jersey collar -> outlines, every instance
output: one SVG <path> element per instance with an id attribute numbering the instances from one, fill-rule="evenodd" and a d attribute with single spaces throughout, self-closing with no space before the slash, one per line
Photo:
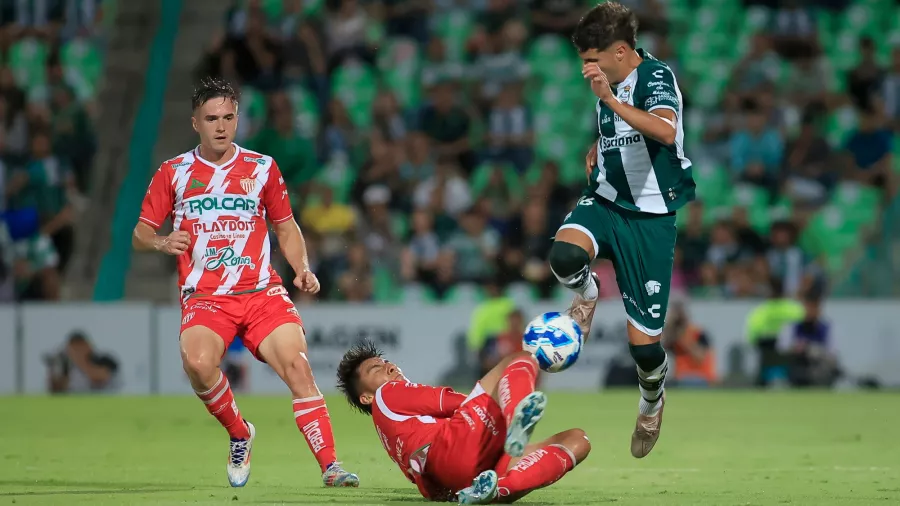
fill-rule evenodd
<path id="1" fill-rule="evenodd" d="M 242 149 L 240 146 L 235 143 L 232 143 L 235 149 L 234 153 L 231 159 L 220 165 L 215 164 L 205 159 L 200 156 L 199 145 L 194 149 L 194 155 L 196 160 L 216 170 L 220 170 L 224 169 L 236 161 Z"/>

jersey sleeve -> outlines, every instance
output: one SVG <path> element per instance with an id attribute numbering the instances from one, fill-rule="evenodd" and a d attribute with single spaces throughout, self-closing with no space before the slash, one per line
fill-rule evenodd
<path id="1" fill-rule="evenodd" d="M 283 176 L 277 164 L 273 159 L 268 177 L 262 192 L 262 203 L 266 210 L 270 221 L 275 224 L 279 224 L 287 221 L 293 218 L 292 210 L 286 184 Z"/>
<path id="2" fill-rule="evenodd" d="M 454 413 L 465 400 L 466 396 L 454 391 L 448 387 L 435 387 L 413 383 L 392 382 L 380 387 L 380 401 L 385 405 L 381 407 L 399 415 L 418 416 L 448 417 Z"/>
<path id="3" fill-rule="evenodd" d="M 668 109 L 674 111 L 677 115 L 680 105 L 674 75 L 668 67 L 663 66 L 659 66 L 640 76 L 639 84 L 641 101 L 638 105 L 640 109 L 649 112 L 658 109 Z"/>
<path id="4" fill-rule="evenodd" d="M 163 164 L 154 174 L 142 204 L 139 220 L 149 225 L 155 229 L 160 228 L 166 218 L 173 212 L 174 200 L 173 173 L 171 167 L 167 164 Z"/>

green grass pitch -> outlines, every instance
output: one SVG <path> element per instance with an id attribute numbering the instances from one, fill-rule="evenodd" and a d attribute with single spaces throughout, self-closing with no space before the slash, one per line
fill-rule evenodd
<path id="1" fill-rule="evenodd" d="M 900 414 L 900 396 L 888 393 L 801 393 L 693 392 L 670 390 L 661 440 L 651 455 L 641 461 L 631 458 L 628 447 L 637 405 L 637 391 L 596 394 L 550 394 L 547 416 L 538 427 L 537 438 L 570 427 L 585 428 L 594 445 L 589 459 L 554 486 L 533 493 L 521 503 L 556 505 L 614 504 L 624 505 L 847 505 L 900 504 L 900 446 L 895 435 Z M 228 438 L 195 398 L 182 397 L 116 398 L 112 397 L 0 398 L 0 423 L 5 433 L 0 451 L 0 505 L 142 505 L 189 504 L 248 505 L 293 504 L 418 504 L 422 499 L 384 452 L 367 417 L 350 412 L 341 398 L 329 397 L 340 459 L 361 477 L 360 489 L 335 490 L 322 488 L 318 469 L 294 423 L 289 398 L 238 396 L 239 407 L 258 428 L 251 480 L 244 489 L 230 489 L 224 471 Z"/>

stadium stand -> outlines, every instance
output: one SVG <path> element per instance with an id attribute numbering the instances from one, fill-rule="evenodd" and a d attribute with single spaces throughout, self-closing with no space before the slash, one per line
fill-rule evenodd
<path id="1" fill-rule="evenodd" d="M 293 199 L 313 247 L 312 255 L 329 299 L 389 302 L 414 299 L 447 300 L 484 297 L 479 284 L 497 277 L 519 298 L 563 297 L 546 269 L 547 240 L 582 187 L 583 155 L 595 136 L 593 97 L 578 73 L 579 61 L 564 35 L 567 24 L 594 2 L 470 2 L 436 1 L 428 10 L 412 0 L 375 1 L 236 1 L 226 20 L 228 36 L 215 42 L 197 74 L 218 74 L 240 83 L 243 121 L 238 143 L 276 155 L 292 183 Z M 639 44 L 673 66 L 685 97 L 686 152 L 693 159 L 700 200 L 678 215 L 681 237 L 676 256 L 676 280 L 694 296 L 765 297 L 770 272 L 783 277 L 791 291 L 826 291 L 839 295 L 874 295 L 896 289 L 865 278 L 872 268 L 898 275 L 890 249 L 897 245 L 897 146 L 892 129 L 899 116 L 900 10 L 892 1 L 812 2 L 813 7 L 777 7 L 777 3 L 718 0 L 636 0 L 623 2 L 639 12 L 642 24 Z"/>
<path id="2" fill-rule="evenodd" d="M 59 299 L 61 274 L 66 270 L 74 248 L 74 216 L 85 207 L 85 196 L 92 187 L 91 168 L 96 146 L 94 123 L 96 115 L 95 99 L 102 74 L 104 47 L 104 20 L 114 14 L 115 2 L 107 0 L 50 0 L 42 2 L 3 2 L 0 11 L 0 169 L 0 280 L 0 300 Z"/>

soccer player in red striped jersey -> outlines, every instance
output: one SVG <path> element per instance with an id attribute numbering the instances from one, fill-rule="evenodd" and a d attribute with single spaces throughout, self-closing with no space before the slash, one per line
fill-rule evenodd
<path id="1" fill-rule="evenodd" d="M 267 221 L 272 224 L 283 253 L 295 273 L 294 284 L 303 292 L 318 293 L 320 284 L 309 268 L 304 238 L 293 216 L 286 186 L 277 164 L 271 157 L 242 148 L 233 142 L 238 124 L 238 98 L 230 84 L 217 79 L 205 79 L 192 95 L 193 127 L 200 137 L 200 146 L 163 163 L 151 180 L 134 233 L 133 244 L 137 250 L 156 251 L 176 256 L 182 304 L 180 343 L 183 365 L 194 391 L 230 435 L 227 475 L 231 486 L 243 487 L 249 479 L 251 452 L 256 427 L 244 419 L 235 402 L 229 383 L 220 368 L 221 358 L 237 334 L 254 357 L 270 365 L 292 391 L 294 419 L 321 468 L 325 486 L 359 486 L 359 477 L 342 469 L 337 459 L 329 414 L 310 367 L 302 321 L 271 263 L 271 250 Z M 156 234 L 165 219 L 171 218 L 174 231 L 166 236 Z"/>
<path id="2" fill-rule="evenodd" d="M 545 394 L 534 390 L 538 367 L 535 358 L 527 352 L 516 352 L 505 358 L 482 378 L 468 396 L 446 387 L 435 387 L 409 382 L 397 366 L 387 361 L 372 343 L 366 341 L 356 345 L 346 353 L 338 367 L 339 388 L 354 408 L 372 416 L 378 436 L 388 454 L 425 498 L 436 501 L 456 501 L 460 504 L 488 504 L 494 502 L 512 502 L 539 488 L 553 484 L 587 457 L 591 445 L 582 429 L 572 429 L 559 433 L 540 443 L 529 445 L 529 438 L 546 405 Z"/>

